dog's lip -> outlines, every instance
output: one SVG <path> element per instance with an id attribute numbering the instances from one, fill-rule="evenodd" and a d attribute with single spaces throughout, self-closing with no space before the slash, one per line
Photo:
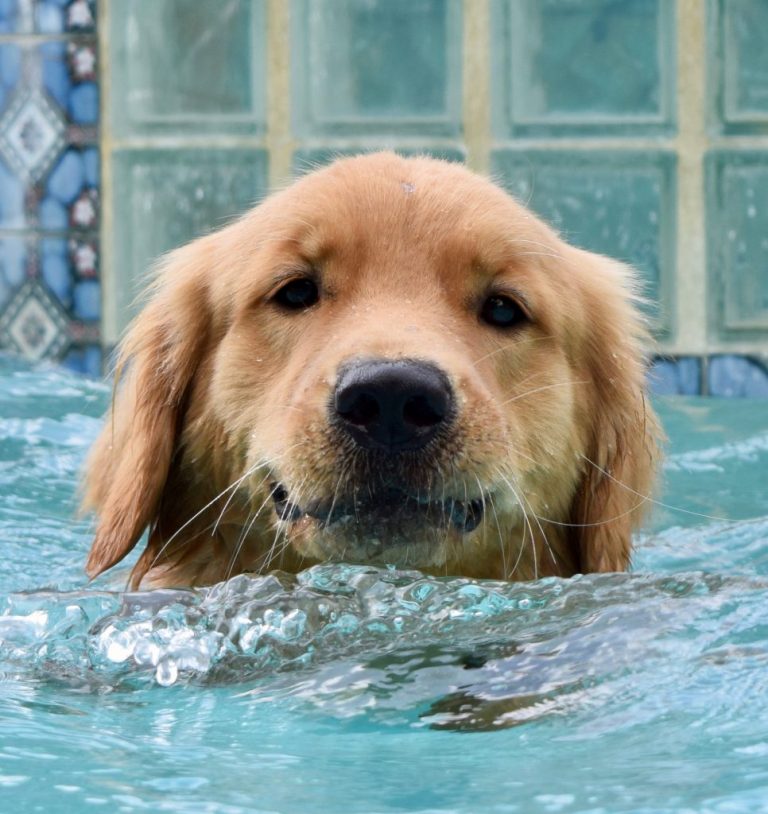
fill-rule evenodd
<path id="1" fill-rule="evenodd" d="M 435 499 L 427 495 L 413 495 L 406 491 L 390 487 L 379 491 L 356 496 L 353 500 L 314 500 L 302 507 L 291 500 L 287 489 L 280 483 L 273 483 L 272 488 L 274 507 L 279 519 L 285 522 L 294 522 L 307 516 L 318 521 L 325 527 L 329 527 L 345 518 L 360 520 L 378 515 L 382 517 L 405 513 L 420 514 L 437 525 L 449 525 L 466 534 L 477 528 L 484 516 L 485 497 L 459 499 L 451 497 Z"/>

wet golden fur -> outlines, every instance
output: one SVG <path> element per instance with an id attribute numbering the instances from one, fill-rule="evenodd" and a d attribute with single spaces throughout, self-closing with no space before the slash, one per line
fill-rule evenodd
<path id="1" fill-rule="evenodd" d="M 170 253 L 163 261 L 149 301 L 122 342 L 118 368 L 122 373 L 111 413 L 88 461 L 84 506 L 97 512 L 98 523 L 86 570 L 92 578 L 121 560 L 149 528 L 148 543 L 131 575 L 132 587 L 207 585 L 236 573 L 280 568 L 294 572 L 326 558 L 391 563 L 441 574 L 513 579 L 627 569 L 632 535 L 646 507 L 657 455 L 657 423 L 644 395 L 645 330 L 634 304 L 632 272 L 618 262 L 574 248 L 497 186 L 457 165 L 424 158 L 407 159 L 384 153 L 339 161 L 272 196 L 230 226 Z M 336 435 L 327 418 L 329 398 L 341 364 L 359 356 L 426 360 L 445 371 L 457 396 L 458 414 L 450 433 L 424 450 L 373 463 Z M 270 497 L 276 483 L 284 484 L 296 506 L 374 488 L 382 467 L 409 493 L 428 493 L 433 500 L 479 498 L 487 505 L 481 524 L 471 534 L 423 522 L 394 540 L 368 540 L 370 528 L 350 522 L 327 525 L 306 516 L 292 524 L 278 519 Z M 301 313 L 283 312 L 269 299 L 288 277 L 307 274 L 318 276 L 320 303 Z M 524 303 L 530 320 L 510 330 L 487 325 L 478 316 L 484 297 L 501 289 Z"/>

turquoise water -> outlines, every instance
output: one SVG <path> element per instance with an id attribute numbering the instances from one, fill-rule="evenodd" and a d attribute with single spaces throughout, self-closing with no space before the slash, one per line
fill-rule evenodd
<path id="1" fill-rule="evenodd" d="M 658 405 L 671 439 L 662 501 L 712 519 L 659 507 L 649 529 L 639 540 L 634 573 L 511 585 L 425 578 L 416 573 L 340 566 L 318 567 L 299 576 L 240 577 L 208 590 L 120 595 L 114 575 L 85 587 L 81 567 L 89 542 L 89 523 L 73 519 L 78 469 L 108 399 L 107 387 L 51 368 L 35 370 L 0 360 L 0 812 L 331 812 L 590 812 L 749 812 L 768 812 L 768 402 L 673 400 Z"/>

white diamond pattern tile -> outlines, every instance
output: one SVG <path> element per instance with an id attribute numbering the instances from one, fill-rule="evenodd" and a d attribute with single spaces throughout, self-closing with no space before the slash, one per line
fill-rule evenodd
<path id="1" fill-rule="evenodd" d="M 32 279 L 24 283 L 18 290 L 0 318 L 0 347 L 9 347 L 35 362 L 47 357 L 58 357 L 68 344 L 68 320 L 62 309 L 46 291 L 39 281 Z"/>
<path id="2" fill-rule="evenodd" d="M 25 180 L 35 182 L 44 175 L 63 146 L 64 122 L 39 91 L 35 90 L 18 96 L 10 106 L 0 122 L 0 149 L 10 163 L 21 175 Z"/>

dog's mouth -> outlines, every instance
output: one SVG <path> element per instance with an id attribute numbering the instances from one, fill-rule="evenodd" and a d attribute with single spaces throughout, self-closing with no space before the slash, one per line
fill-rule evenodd
<path id="1" fill-rule="evenodd" d="M 404 490 L 390 487 L 375 491 L 367 490 L 358 494 L 326 499 L 315 499 L 301 505 L 293 500 L 283 484 L 275 482 L 272 486 L 272 497 L 276 514 L 281 521 L 293 523 L 308 517 L 316 521 L 325 529 L 338 524 L 354 525 L 377 532 L 398 530 L 400 534 L 407 533 L 409 527 L 419 528 L 425 525 L 437 528 L 451 528 L 463 533 L 469 533 L 476 529 L 482 521 L 485 507 L 485 498 L 466 498 L 462 500 L 452 497 L 445 497 L 437 500 L 427 495 L 414 495 Z"/>

